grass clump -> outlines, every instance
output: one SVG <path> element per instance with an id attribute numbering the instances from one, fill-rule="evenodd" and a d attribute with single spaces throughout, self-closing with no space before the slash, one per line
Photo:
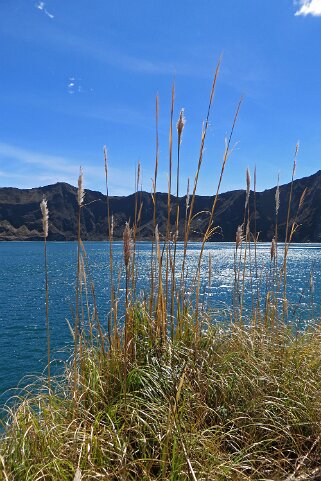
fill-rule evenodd
<path id="1" fill-rule="evenodd" d="M 98 479 L 184 480 L 189 479 L 233 480 L 286 479 L 292 473 L 312 470 L 321 463 L 321 389 L 320 385 L 321 347 L 321 334 L 318 329 L 296 334 L 289 328 L 282 327 L 270 329 L 240 325 L 208 327 L 197 341 L 189 334 L 191 318 L 187 318 L 181 338 L 158 345 L 150 336 L 148 313 L 144 306 L 136 306 L 131 315 L 140 318 L 140 324 L 133 337 L 133 355 L 126 358 L 123 349 L 111 350 L 105 355 L 101 349 L 88 347 L 82 354 L 78 391 L 76 416 L 73 398 L 74 385 L 72 364 L 61 386 L 56 386 L 56 394 L 45 395 L 41 393 L 24 400 L 12 414 L 1 448 L 4 480 L 73 480 L 78 466 L 83 480 Z"/>

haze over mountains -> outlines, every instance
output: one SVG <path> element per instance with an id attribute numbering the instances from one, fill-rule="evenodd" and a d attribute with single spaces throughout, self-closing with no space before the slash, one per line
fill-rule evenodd
<path id="1" fill-rule="evenodd" d="M 0 241 L 33 241 L 42 239 L 42 223 L 39 205 L 44 195 L 47 199 L 50 216 L 48 240 L 55 241 L 75 240 L 77 235 L 77 188 L 65 183 L 59 183 L 34 189 L 0 188 Z M 317 174 L 294 181 L 291 215 L 292 220 L 297 212 L 302 192 L 307 188 L 305 199 L 297 219 L 299 226 L 293 239 L 298 242 L 321 242 L 321 170 Z M 244 222 L 245 190 L 236 190 L 220 194 L 217 205 L 214 223 L 218 228 L 211 238 L 212 241 L 234 241 L 237 227 Z M 108 236 L 106 196 L 99 192 L 86 190 L 85 205 L 82 210 L 81 236 L 83 240 L 106 240 Z M 260 241 L 269 241 L 274 237 L 275 219 L 275 197 L 276 187 L 256 194 L 256 212 L 254 212 L 254 195 L 251 191 L 250 201 L 251 217 L 251 231 L 254 232 L 255 222 Z M 121 239 L 126 221 L 133 222 L 135 210 L 135 194 L 119 197 L 110 197 L 110 210 L 114 217 L 114 239 Z M 193 213 L 201 212 L 193 219 L 191 237 L 196 240 L 201 238 L 208 224 L 209 214 L 214 200 L 214 196 L 196 196 Z M 153 235 L 153 205 L 151 193 L 141 192 L 138 196 L 138 204 L 142 203 L 141 217 L 138 238 L 144 240 L 150 239 Z M 284 239 L 290 184 L 280 185 L 279 234 L 279 241 Z M 161 234 L 165 235 L 167 222 L 167 193 L 157 193 L 157 223 Z M 184 228 L 186 209 L 186 196 L 179 198 L 180 212 L 179 232 L 181 237 Z M 174 233 L 176 210 L 176 198 L 172 196 L 171 226 Z"/>

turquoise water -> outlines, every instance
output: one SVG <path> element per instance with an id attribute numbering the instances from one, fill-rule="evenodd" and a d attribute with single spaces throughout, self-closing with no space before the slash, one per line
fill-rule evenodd
<path id="1" fill-rule="evenodd" d="M 13 393 L 20 380 L 25 376 L 44 372 L 46 365 L 46 340 L 43 243 L 39 242 L 2 242 L 0 246 L 0 405 L 4 403 Z M 66 318 L 73 324 L 72 315 L 75 298 L 77 247 L 76 243 L 48 243 L 49 289 L 49 310 L 53 356 L 56 360 L 53 367 L 57 370 L 68 356 L 71 337 Z M 317 244 L 302 245 L 293 244 L 290 250 L 288 264 L 288 292 L 294 306 L 293 315 L 301 324 L 311 317 L 313 312 L 319 314 L 321 287 L 321 245 Z M 215 309 L 229 308 L 231 304 L 233 285 L 233 261 L 234 244 L 230 243 L 208 244 L 204 257 L 204 268 L 202 272 L 202 300 L 208 308 Z M 106 317 L 109 310 L 109 284 L 108 277 L 109 253 L 108 243 L 89 242 L 85 244 L 96 290 L 98 308 L 101 321 L 106 324 Z M 140 243 L 137 257 L 138 267 L 138 290 L 148 289 L 151 245 L 147 243 Z M 270 244 L 261 244 L 258 250 L 258 264 L 263 270 L 262 283 L 270 268 Z M 193 272 L 198 261 L 199 243 L 191 243 L 188 252 L 188 272 Z M 114 245 L 115 273 L 123 264 L 122 243 L 117 241 Z M 208 285 L 207 262 L 209 251 L 212 255 L 213 274 L 211 285 Z M 313 272 L 314 305 L 311 302 L 311 285 L 310 278 L 311 268 Z M 124 270 L 121 277 L 120 304 L 124 295 Z M 180 245 L 177 258 L 179 264 L 182 254 L 182 247 Z M 249 293 L 246 298 L 249 303 Z"/>

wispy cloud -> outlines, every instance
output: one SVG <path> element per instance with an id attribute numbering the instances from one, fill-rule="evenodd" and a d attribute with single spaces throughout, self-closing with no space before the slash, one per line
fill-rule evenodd
<path id="1" fill-rule="evenodd" d="M 47 31 L 43 34 L 49 42 L 53 42 L 56 47 L 65 49 L 67 48 L 84 56 L 86 56 L 102 63 L 117 67 L 123 70 L 134 72 L 140 74 L 165 75 L 173 75 L 176 73 L 180 75 L 193 76 L 203 76 L 203 73 L 194 69 L 189 65 L 181 63 L 177 61 L 164 61 L 157 59 L 156 61 L 145 58 L 129 55 L 115 48 L 108 48 L 102 47 L 100 43 L 56 29 L 56 30 Z"/>
<path id="2" fill-rule="evenodd" d="M 321 16 L 321 0 L 301 0 L 300 3 L 300 8 L 296 11 L 295 16 L 305 16 L 309 15 L 316 16 Z"/>
<path id="3" fill-rule="evenodd" d="M 67 88 L 67 92 L 72 95 L 76 93 L 85 93 L 92 92 L 95 90 L 92 88 L 84 88 L 82 84 L 82 80 L 80 79 L 78 79 L 74 76 L 72 76 L 68 78 Z"/>
<path id="4" fill-rule="evenodd" d="M 0 142 L 0 163 L 1 167 L 0 176 L 0 186 L 11 186 L 23 188 L 30 188 L 58 182 L 66 182 L 76 186 L 79 170 L 79 163 L 73 159 L 31 150 L 19 147 L 8 143 Z M 131 172 L 116 168 L 111 165 L 109 169 L 110 175 L 110 191 L 112 195 L 125 195 L 133 192 L 133 185 Z M 85 177 L 85 187 L 96 190 L 104 191 L 104 174 L 103 161 L 100 168 L 99 164 L 93 165 L 91 161 L 82 159 L 82 165 L 84 169 Z"/>
<path id="5" fill-rule="evenodd" d="M 58 171 L 64 174 L 73 174 L 77 175 L 77 165 L 68 159 L 59 156 L 46 154 L 28 150 L 6 143 L 0 142 L 0 160 L 2 157 L 4 163 L 9 160 L 14 160 L 25 165 L 27 164 L 41 167 L 51 171 Z"/>
<path id="6" fill-rule="evenodd" d="M 154 130 L 154 111 L 152 108 L 148 109 L 136 109 L 119 103 L 113 105 L 103 102 L 98 102 L 94 97 L 95 89 L 83 89 L 81 93 L 94 96 L 90 106 L 85 108 L 81 105 L 75 103 L 71 105 L 67 104 L 61 105 L 61 102 L 55 101 L 53 95 L 41 96 L 29 93 L 27 97 L 24 93 L 7 94 L 0 93 L 0 102 L 15 106 L 21 106 L 29 108 L 36 108 L 50 113 L 51 112 L 78 119 L 92 120 L 96 120 L 113 125 L 133 126 L 137 129 L 149 130 Z M 70 82 L 66 83 L 66 90 L 69 94 L 68 87 Z M 162 122 L 162 118 L 160 118 L 160 123 Z M 76 89 L 75 93 L 78 93 Z"/>
<path id="7" fill-rule="evenodd" d="M 54 17 L 54 15 L 47 10 L 46 7 L 46 3 L 42 1 L 39 1 L 35 6 L 38 10 L 42 11 L 45 15 L 51 19 L 55 18 Z"/>
<path id="8" fill-rule="evenodd" d="M 115 45 L 107 47 L 102 45 L 101 41 L 89 38 L 84 35 L 74 35 L 70 31 L 61 29 L 52 22 L 50 27 L 39 24 L 33 29 L 19 31 L 10 25 L 2 25 L 1 30 L 11 36 L 17 36 L 22 39 L 29 41 L 38 43 L 40 37 L 42 42 L 50 45 L 56 49 L 65 52 L 67 51 L 75 53 L 83 58 L 89 58 L 102 64 L 109 65 L 120 70 L 127 71 L 143 75 L 168 75 L 172 77 L 174 75 L 201 78 L 206 78 L 210 77 L 209 71 L 198 62 L 197 68 L 189 62 L 179 60 L 176 58 L 168 59 L 155 58 L 155 55 L 151 55 L 150 58 L 128 54 L 120 49 Z"/>

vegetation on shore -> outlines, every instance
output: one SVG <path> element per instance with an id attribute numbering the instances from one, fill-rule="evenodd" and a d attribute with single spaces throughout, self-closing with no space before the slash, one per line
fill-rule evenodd
<path id="1" fill-rule="evenodd" d="M 177 263 L 177 233 L 181 214 L 178 203 L 172 204 L 174 86 L 172 94 L 169 143 L 168 221 L 166 232 L 162 237 L 156 224 L 158 160 L 158 98 L 156 102 L 156 150 L 152 197 L 154 209 L 153 238 L 149 270 L 150 284 L 142 296 L 137 291 L 137 243 L 142 207 L 140 195 L 140 164 L 137 170 L 134 218 L 124 228 L 123 270 L 116 273 L 113 261 L 113 238 L 114 222 L 109 202 L 107 151 L 105 155 L 110 270 L 109 283 L 110 310 L 106 323 L 98 315 L 95 292 L 87 265 L 88 261 L 81 237 L 81 214 L 86 201 L 81 170 L 78 186 L 78 252 L 75 312 L 71 329 L 74 341 L 74 356 L 61 379 L 50 374 L 50 311 L 46 310 L 48 349 L 48 378 L 21 399 L 20 404 L 11 411 L 0 446 L 0 480 L 12 481 L 158 480 L 163 481 L 201 480 L 234 481 L 315 479 L 321 472 L 321 398 L 321 332 L 316 323 L 302 332 L 291 322 L 287 297 L 287 258 L 290 244 L 298 226 L 297 218 L 304 201 L 305 190 L 295 206 L 295 216 L 289 215 L 293 200 L 291 187 L 288 200 L 285 244 L 281 247 L 278 242 L 278 217 L 280 205 L 280 188 L 275 189 L 275 236 L 271 245 L 270 264 L 266 270 L 257 262 L 256 193 L 256 171 L 252 195 L 250 172 L 246 173 L 246 192 L 243 224 L 237 229 L 234 256 L 234 288 L 227 320 L 219 322 L 204 307 L 201 301 L 201 278 L 206 268 L 209 286 L 215 271 L 211 256 L 205 262 L 204 249 L 216 228 L 215 215 L 222 178 L 233 148 L 232 139 L 241 103 L 237 107 L 223 156 L 221 173 L 206 227 L 202 233 L 199 256 L 195 272 L 187 270 L 188 245 L 192 223 L 195 218 L 194 204 L 210 115 L 220 66 L 219 62 L 214 76 L 207 115 L 202 131 L 200 151 L 194 183 L 187 187 L 182 266 Z M 181 158 L 181 145 L 185 121 L 182 110 L 177 125 L 177 154 L 176 197 L 179 198 L 179 174 Z M 49 214 L 45 200 L 42 206 L 44 225 L 46 306 L 50 295 L 47 273 L 46 244 Z M 119 279 L 123 276 L 126 285 L 124 318 L 119 315 Z M 245 291 L 250 289 L 251 307 L 245 311 Z M 175 231 L 171 232 L 170 218 L 173 212 L 176 218 Z M 296 148 L 292 179 L 293 186 L 297 154 Z"/>
<path id="2" fill-rule="evenodd" d="M 1 447 L 3 459 L 3 480 L 73 480 L 78 466 L 83 480 L 105 479 L 118 480 L 255 480 L 261 479 L 284 480 L 293 473 L 293 479 L 320 466 L 321 436 L 320 408 L 321 404 L 320 377 L 321 353 L 321 334 L 319 330 L 313 330 L 297 336 L 288 328 L 247 327 L 240 325 L 208 327 L 205 334 L 195 340 L 192 319 L 187 315 L 180 337 L 161 346 L 155 344 L 150 332 L 151 321 L 144 307 L 136 307 L 130 311 L 136 327 L 131 346 L 133 353 L 127 361 L 123 349 L 111 349 L 107 356 L 99 349 L 87 347 L 82 352 L 80 377 L 77 394 L 77 404 L 73 404 L 73 374 L 70 370 L 60 386 L 56 386 L 56 394 L 47 395 L 44 391 L 23 401 L 12 417 Z"/>

